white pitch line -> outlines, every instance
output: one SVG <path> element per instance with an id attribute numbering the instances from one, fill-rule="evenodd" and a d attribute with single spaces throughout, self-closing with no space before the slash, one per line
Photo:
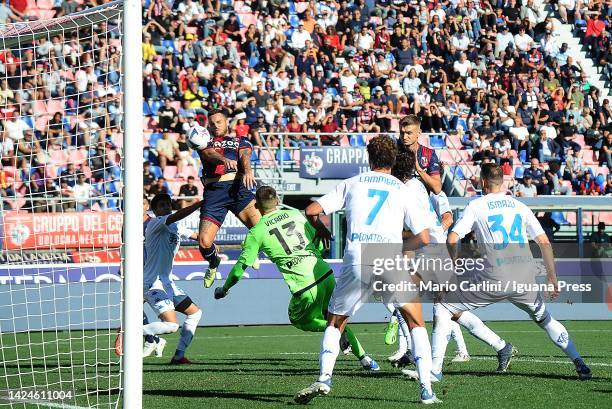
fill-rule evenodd
<path id="1" fill-rule="evenodd" d="M 513 356 L 512 361 L 525 362 L 541 363 L 552 364 L 568 364 L 574 364 L 568 360 L 546 360 L 526 358 L 514 357 Z M 587 366 L 591 366 L 612 367 L 612 363 L 607 363 L 587 362 Z M 480 360 L 497 360 L 497 357 L 471 357 L 471 359 Z"/>
<path id="2" fill-rule="evenodd" d="M 246 335 L 242 336 L 238 335 L 216 336 L 198 336 L 198 339 L 231 339 L 252 338 L 274 338 L 297 337 L 321 337 L 323 333 L 305 333 L 301 334 L 270 335 Z M 569 333 L 611 333 L 612 329 L 608 330 L 609 329 L 579 329 L 577 330 L 570 330 Z M 496 333 L 543 333 L 543 330 L 497 330 Z M 355 334 L 360 337 L 367 336 L 379 336 L 384 334 L 384 332 L 364 332 Z M 205 332 L 207 327 L 202 327 Z"/>
<path id="3" fill-rule="evenodd" d="M 319 355 L 319 352 L 288 352 L 268 353 L 263 352 L 259 353 L 230 353 L 224 355 L 231 356 L 244 356 L 259 355 L 263 356 L 276 355 Z M 511 361 L 526 362 L 536 363 L 555 364 L 568 365 L 573 363 L 568 360 L 546 360 L 526 358 L 513 357 Z M 586 362 L 590 366 L 612 367 L 612 363 Z M 476 360 L 497 360 L 497 357 L 473 357 L 472 355 L 471 359 Z M 448 356 L 444 358 L 452 358 L 452 356 Z"/>
<path id="4" fill-rule="evenodd" d="M 90 407 L 86 407 L 64 404 L 56 403 L 45 401 L 34 400 L 20 399 L 11 399 L 4 397 L 0 398 L 0 399 L 8 401 L 15 403 L 27 403 L 47 407 L 51 408 L 72 409 L 90 409 Z"/>

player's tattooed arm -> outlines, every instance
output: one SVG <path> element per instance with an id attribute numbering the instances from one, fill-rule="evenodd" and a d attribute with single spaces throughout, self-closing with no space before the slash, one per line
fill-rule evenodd
<path id="1" fill-rule="evenodd" d="M 213 149 L 206 149 L 199 151 L 199 153 L 201 158 L 208 163 L 216 165 L 223 164 L 227 170 L 237 170 L 237 162 L 229 159 L 220 154 Z"/>
<path id="2" fill-rule="evenodd" d="M 248 148 L 240 149 L 240 154 L 239 158 L 240 162 L 240 166 L 243 172 L 243 183 L 247 189 L 251 189 L 256 186 L 256 182 L 255 178 L 254 173 L 251 167 L 251 157 L 252 149 Z"/>

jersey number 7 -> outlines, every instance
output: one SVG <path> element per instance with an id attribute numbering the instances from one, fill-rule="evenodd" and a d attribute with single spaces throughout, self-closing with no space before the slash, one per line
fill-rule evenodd
<path id="1" fill-rule="evenodd" d="M 369 214 L 366 221 L 366 225 L 371 225 L 379 212 L 383 204 L 386 200 L 388 198 L 389 192 L 384 190 L 372 189 L 368 189 L 368 197 L 377 197 L 377 201 L 372 209 Z"/>
<path id="2" fill-rule="evenodd" d="M 280 226 L 284 232 L 288 237 L 292 236 L 296 236 L 299 241 L 298 245 L 293 246 L 293 251 L 299 251 L 305 249 L 306 243 L 304 237 L 300 232 L 296 230 L 296 223 L 292 221 Z M 292 251 L 284 237 L 281 233 L 278 228 L 274 228 L 269 231 L 269 235 L 273 235 L 277 238 L 287 255 L 291 255 Z"/>

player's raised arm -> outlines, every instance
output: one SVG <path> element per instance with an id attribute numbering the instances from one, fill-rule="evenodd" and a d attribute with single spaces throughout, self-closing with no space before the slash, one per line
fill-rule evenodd
<path id="1" fill-rule="evenodd" d="M 225 297 L 227 293 L 242 277 L 247 267 L 252 266 L 255 261 L 260 250 L 261 243 L 256 230 L 251 229 L 245 239 L 241 253 L 237 261 L 230 272 L 223 286 L 215 289 L 214 295 L 215 299 L 219 299 Z"/>
<path id="2" fill-rule="evenodd" d="M 178 210 L 174 213 L 168 216 L 166 220 L 166 224 L 169 225 L 173 223 L 177 222 L 187 217 L 200 208 L 201 204 L 199 200 L 191 205 L 182 209 Z"/>
<path id="3" fill-rule="evenodd" d="M 322 222 L 321 223 L 320 216 L 323 212 L 324 214 L 324 209 L 318 201 L 314 201 L 305 210 L 306 217 L 310 223 L 314 228 L 316 232 L 314 237 L 315 243 L 322 242 L 325 248 L 329 248 L 332 238 L 332 234 Z"/>

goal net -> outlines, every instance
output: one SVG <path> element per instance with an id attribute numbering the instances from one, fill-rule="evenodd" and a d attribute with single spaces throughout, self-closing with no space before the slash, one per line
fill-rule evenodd
<path id="1" fill-rule="evenodd" d="M 123 181 L 122 24 L 123 2 L 113 2 L 71 15 L 43 19 L 0 27 L 0 360 L 0 407 L 119 407 L 121 398 L 122 357 L 115 353 L 115 339 L 122 325 L 123 277 L 120 271 L 122 237 Z"/>

